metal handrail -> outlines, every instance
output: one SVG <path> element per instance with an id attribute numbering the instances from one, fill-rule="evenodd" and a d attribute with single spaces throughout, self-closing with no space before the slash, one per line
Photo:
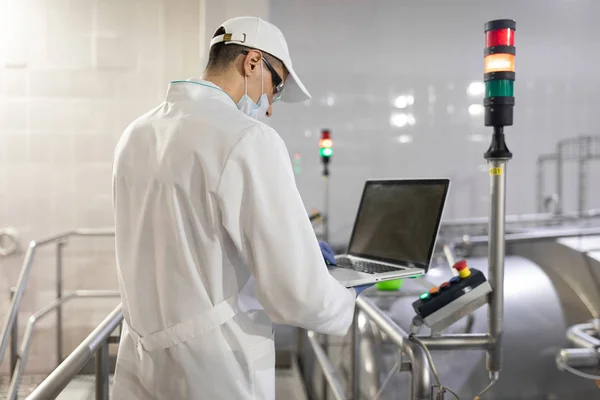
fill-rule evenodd
<path id="1" fill-rule="evenodd" d="M 600 228 L 584 228 L 580 229 L 559 229 L 546 232 L 538 232 L 540 231 L 533 232 L 515 233 L 507 234 L 505 237 L 506 243 L 526 242 L 530 241 L 553 240 L 564 238 L 586 236 L 593 236 L 600 235 Z M 456 243 L 457 246 L 466 245 L 476 245 L 487 244 L 489 240 L 488 236 L 474 236 L 465 241 L 461 240 Z"/>
<path id="2" fill-rule="evenodd" d="M 98 352 L 100 362 L 98 364 L 106 363 L 106 352 L 108 339 L 113 331 L 120 325 L 123 319 L 122 306 L 120 303 L 93 331 L 31 394 L 25 400 L 46 400 L 56 398 L 65 388 L 69 383 L 90 360 L 94 354 Z M 108 376 L 106 368 L 97 368 L 96 385 L 97 394 L 101 393 L 101 398 L 108 398 L 107 388 L 108 386 Z"/>
<path id="3" fill-rule="evenodd" d="M 15 368 L 11 380 L 8 392 L 8 400 L 16 400 L 20 382 L 28 360 L 29 349 L 33 335 L 33 331 L 38 320 L 68 301 L 77 298 L 119 298 L 120 295 L 118 291 L 98 290 L 80 290 L 68 294 L 61 298 L 54 301 L 32 315 L 29 319 Z"/>
<path id="4" fill-rule="evenodd" d="M 403 330 L 386 314 L 370 300 L 363 296 L 359 296 L 356 301 L 356 305 L 390 340 L 396 344 L 403 353 L 407 355 L 410 363 L 411 381 L 411 400 L 428 400 L 432 398 L 432 386 L 431 371 L 428 359 L 424 350 L 414 342 L 408 339 L 408 334 Z M 355 343 L 353 351 L 358 352 L 358 343 Z M 359 385 L 358 379 L 353 382 L 355 386 Z M 358 324 L 358 321 L 353 322 Z"/>
<path id="5" fill-rule="evenodd" d="M 8 340 L 17 319 L 17 316 L 35 257 L 38 248 L 51 244 L 57 244 L 57 298 L 62 297 L 62 262 L 61 251 L 67 239 L 74 236 L 97 237 L 111 237 L 115 234 L 113 229 L 77 229 L 49 237 L 38 241 L 34 240 L 30 242 L 28 247 L 17 283 L 15 291 L 11 299 L 11 303 L 2 328 L 0 332 L 0 366 L 2 364 L 8 344 Z M 60 314 L 57 329 L 60 333 L 62 329 Z M 60 350 L 60 344 L 56 347 Z M 15 366 L 11 366 L 11 371 L 14 367 Z"/>
<path id="6" fill-rule="evenodd" d="M 404 331 L 387 315 L 368 298 L 361 296 L 356 299 L 356 308 L 352 328 L 353 335 L 352 342 L 352 366 L 351 377 L 352 399 L 359 399 L 359 377 L 358 366 L 360 362 L 360 344 L 358 338 L 358 313 L 361 312 L 372 322 L 408 357 L 411 375 L 411 381 L 410 400 L 430 400 L 432 396 L 432 383 L 430 365 L 425 351 L 415 342 L 408 339 L 408 334 Z M 336 400 L 344 400 L 345 396 L 340 381 L 334 376 L 334 369 L 325 352 L 317 340 L 313 331 L 308 331 L 308 338 L 315 355 Z"/>
<path id="7" fill-rule="evenodd" d="M 590 209 L 582 213 L 578 212 L 568 212 L 560 214 L 546 213 L 506 215 L 506 224 L 519 223 L 538 223 L 557 222 L 590 218 L 595 218 L 600 217 L 600 209 Z M 442 222 L 442 228 L 475 226 L 482 225 L 487 225 L 490 217 L 473 217 L 471 218 L 466 218 L 449 220 Z"/>

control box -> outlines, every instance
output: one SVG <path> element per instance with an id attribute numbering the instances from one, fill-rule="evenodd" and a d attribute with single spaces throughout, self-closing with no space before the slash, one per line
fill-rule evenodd
<path id="1" fill-rule="evenodd" d="M 413 321 L 416 326 L 424 324 L 431 328 L 433 332 L 440 331 L 476 310 L 487 302 L 487 295 L 493 290 L 482 272 L 476 269 L 468 269 L 467 262 L 463 260 L 456 263 L 453 267 L 460 274 L 443 283 L 420 295 L 419 299 L 412 304 L 416 314 Z"/>

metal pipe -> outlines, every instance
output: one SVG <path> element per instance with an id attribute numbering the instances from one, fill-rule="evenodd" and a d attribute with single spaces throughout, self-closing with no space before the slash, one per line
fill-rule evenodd
<path id="1" fill-rule="evenodd" d="M 38 241 L 31 241 L 28 248 L 21 270 L 16 287 L 15 295 L 12 300 L 1 331 L 0 332 L 0 366 L 2 364 L 8 343 L 8 337 L 16 318 L 29 277 L 30 272 L 35 255 L 36 249 L 49 244 L 66 241 L 71 236 L 114 236 L 114 229 L 79 229 L 55 235 L 49 237 Z"/>
<path id="2" fill-rule="evenodd" d="M 444 335 L 436 337 L 424 337 L 418 336 L 419 340 L 430 350 L 486 350 L 492 347 L 494 343 L 493 339 L 488 334 L 455 334 L 451 335 Z"/>
<path id="3" fill-rule="evenodd" d="M 505 237 L 505 242 L 510 243 L 534 241 L 547 240 L 553 240 L 570 237 L 591 236 L 600 235 L 600 228 L 584 228 L 580 229 L 571 229 L 557 230 L 549 232 L 531 232 L 507 234 Z M 489 236 L 474 236 L 469 238 L 468 245 L 478 245 L 487 244 L 489 241 Z M 461 244 L 460 240 L 457 244 L 457 245 Z"/>
<path id="4" fill-rule="evenodd" d="M 27 400 L 43 400 L 56 398 L 91 358 L 98 348 L 103 345 L 112 332 L 117 328 L 123 319 L 122 310 L 122 305 L 119 304 L 93 331 L 48 377 L 27 397 Z"/>
<path id="5" fill-rule="evenodd" d="M 18 315 L 17 315 L 11 329 L 10 338 L 10 376 L 12 380 L 12 376 L 13 377 L 19 355 L 18 354 Z M 11 300 L 15 293 L 15 288 L 11 288 L 10 293 Z"/>
<path id="6" fill-rule="evenodd" d="M 453 276 L 457 276 L 459 272 L 452 268 L 453 267 L 455 263 L 455 259 L 453 249 L 453 244 L 452 246 L 448 244 L 444 244 L 443 249 L 448 265 L 449 269 Z"/>
<path id="7" fill-rule="evenodd" d="M 108 343 L 109 342 L 105 341 L 96 352 L 95 366 L 96 380 L 95 384 L 96 396 L 96 400 L 109 400 L 109 348 Z"/>
<path id="8" fill-rule="evenodd" d="M 590 147 L 592 142 L 591 137 L 585 137 L 579 144 L 579 154 L 578 165 L 579 169 L 578 180 L 578 211 L 579 215 L 583 215 L 585 209 L 586 199 L 587 164 L 589 153 Z"/>
<path id="9" fill-rule="evenodd" d="M 370 300 L 363 296 L 359 296 L 356 301 L 356 305 L 360 310 L 364 312 L 369 319 L 378 326 L 380 330 L 386 334 L 390 340 L 396 344 L 409 358 L 411 365 L 411 400 L 430 400 L 432 396 L 431 373 L 429 363 L 424 350 L 415 343 L 408 340 L 408 336 L 389 316 L 384 313 Z"/>
<path id="10" fill-rule="evenodd" d="M 576 349 L 562 349 L 557 356 L 557 361 L 561 362 L 561 363 L 574 368 L 594 368 L 598 366 L 600 362 L 600 355 L 597 349 L 591 348 L 578 348 Z"/>
<path id="11" fill-rule="evenodd" d="M 114 228 L 105 228 L 101 229 L 77 229 L 71 232 L 72 236 L 77 236 L 98 237 L 111 237 L 115 235 L 115 231 Z"/>
<path id="12" fill-rule="evenodd" d="M 488 260 L 489 266 L 488 279 L 493 291 L 489 294 L 488 321 L 488 333 L 494 341 L 494 345 L 488 349 L 486 363 L 488 371 L 492 374 L 497 373 L 501 370 L 502 362 L 501 341 L 503 332 L 504 294 L 505 232 L 505 192 L 506 174 L 505 170 L 507 159 L 491 159 L 489 162 L 492 169 L 501 173 L 490 174 L 490 195 L 491 199 L 490 210 L 490 222 L 489 226 L 490 244 L 488 248 Z"/>
<path id="13" fill-rule="evenodd" d="M 562 151 L 563 143 L 559 142 L 557 145 L 556 164 L 556 191 L 559 201 L 562 202 L 564 198 L 563 195 L 563 158 Z M 559 202 L 557 206 L 557 214 L 562 214 L 562 207 Z"/>
<path id="14" fill-rule="evenodd" d="M 25 289 L 28 282 L 30 272 L 37 248 L 45 245 L 59 241 L 63 241 L 69 237 L 71 232 L 55 235 L 40 241 L 31 241 L 28 248 L 21 270 L 17 283 L 15 294 L 12 299 L 10 307 L 5 319 L 2 330 L 0 332 L 0 365 L 2 364 L 7 346 L 9 333 L 12 327 L 15 322 Z"/>
<path id="15" fill-rule="evenodd" d="M 59 300 L 64 296 L 62 294 L 63 290 L 63 252 L 64 242 L 58 242 L 56 248 L 56 299 Z M 56 312 L 56 348 L 57 366 L 62 362 L 63 348 L 63 322 L 62 305 L 58 305 Z"/>
<path id="16" fill-rule="evenodd" d="M 16 400 L 21 378 L 28 360 L 29 350 L 34 328 L 38 320 L 57 308 L 57 307 L 74 298 L 92 298 L 115 297 L 119 297 L 119 291 L 100 291 L 82 290 L 67 294 L 60 299 L 55 300 L 35 313 L 30 317 L 26 328 L 19 355 L 10 384 L 8 392 L 8 400 Z"/>
<path id="17" fill-rule="evenodd" d="M 308 331 L 308 339 L 324 374 L 326 380 L 329 384 L 332 392 L 336 400 L 345 400 L 344 391 L 339 381 L 335 376 L 334 372 L 334 368 L 323 350 L 318 342 L 316 335 L 313 331 Z"/>
<path id="18" fill-rule="evenodd" d="M 536 173 L 536 181 L 537 203 L 537 209 L 540 214 L 544 211 L 544 179 L 543 170 L 544 172 L 543 166 L 544 162 L 542 158 L 538 158 L 536 165 L 537 170 Z"/>
<path id="19" fill-rule="evenodd" d="M 10 308 L 5 318 L 4 324 L 0 336 L 0 366 L 2 363 L 8 342 L 8 336 L 17 318 L 18 311 L 28 279 L 29 274 L 37 245 L 35 241 L 32 241 L 29 246 L 19 278 L 17 283 L 15 292 L 11 302 Z"/>
<path id="20" fill-rule="evenodd" d="M 567 331 L 566 335 L 568 340 L 575 345 L 579 347 L 588 348 L 600 348 L 600 340 L 586 333 L 586 331 L 595 331 L 595 325 L 592 323 L 587 323 L 583 324 L 578 324 L 570 327 Z"/>
<path id="21" fill-rule="evenodd" d="M 360 328 L 358 324 L 360 312 L 358 308 L 359 307 L 355 307 L 353 320 L 352 327 L 352 356 L 351 363 L 352 361 L 351 369 L 351 399 L 356 400 L 360 399 Z"/>
<path id="22" fill-rule="evenodd" d="M 327 400 L 328 396 L 328 379 L 327 379 L 325 371 L 323 370 L 324 374 L 323 372 L 322 391 L 322 400 Z M 323 343 L 323 347 L 322 348 L 324 355 L 328 360 L 329 358 L 329 346 L 328 339 L 327 335 L 323 334 L 324 335 L 321 335 Z"/>

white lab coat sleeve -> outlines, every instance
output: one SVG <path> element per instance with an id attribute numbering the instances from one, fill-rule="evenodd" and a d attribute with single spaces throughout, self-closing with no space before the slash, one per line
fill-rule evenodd
<path id="1" fill-rule="evenodd" d="M 333 335 L 345 335 L 352 323 L 356 291 L 347 289 L 329 274 L 315 234 L 295 183 L 288 152 L 283 141 L 273 129 L 261 124 L 251 129 L 234 147 L 224 167 L 217 190 L 224 227 L 241 252 L 256 281 L 255 289 L 258 300 L 275 323 L 287 324 Z"/>

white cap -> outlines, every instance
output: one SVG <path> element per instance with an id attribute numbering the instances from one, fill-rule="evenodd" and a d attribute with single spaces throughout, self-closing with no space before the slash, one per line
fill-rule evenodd
<path id="1" fill-rule="evenodd" d="M 293 69 L 291 59 L 286 41 L 281 31 L 274 25 L 258 17 L 237 17 L 226 21 L 221 25 L 225 30 L 225 34 L 214 37 L 210 42 L 210 46 L 223 42 L 226 44 L 236 44 L 263 51 L 270 54 L 280 60 L 284 65 L 289 73 L 281 99 L 283 101 L 292 103 L 307 100 L 311 98 L 311 96 Z"/>

